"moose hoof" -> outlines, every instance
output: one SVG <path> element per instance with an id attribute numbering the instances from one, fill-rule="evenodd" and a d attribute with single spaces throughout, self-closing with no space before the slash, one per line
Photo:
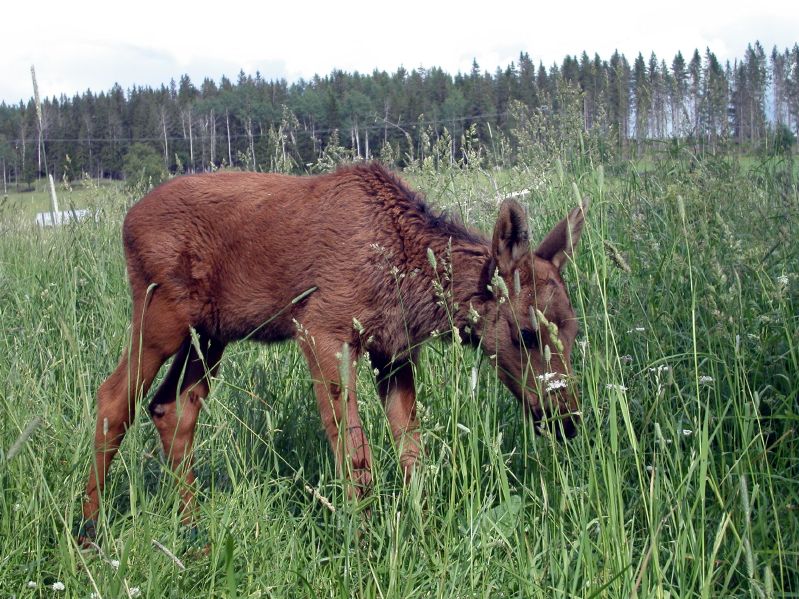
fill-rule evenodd
<path id="1" fill-rule="evenodd" d="M 357 468 L 353 470 L 352 477 L 353 493 L 356 498 L 360 499 L 368 495 L 372 488 L 372 477 L 370 469 L 366 468 Z"/>
<path id="2" fill-rule="evenodd" d="M 87 519 L 82 521 L 78 528 L 76 535 L 77 542 L 80 547 L 86 548 L 92 545 L 96 538 L 96 521 L 92 519 Z"/>

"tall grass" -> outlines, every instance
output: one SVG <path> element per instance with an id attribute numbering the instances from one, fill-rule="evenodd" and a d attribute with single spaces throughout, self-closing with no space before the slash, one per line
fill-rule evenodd
<path id="1" fill-rule="evenodd" d="M 129 308 L 119 233 L 124 210 L 134 196 L 114 188 L 94 188 L 87 200 L 103 209 L 103 219 L 47 230 L 35 229 L 4 212 L 0 254 L 0 582 L 3 596 L 276 596 L 389 597 L 468 596 L 579 597 L 796 596 L 799 592 L 799 444 L 796 437 L 799 385 L 799 203 L 795 180 L 770 162 L 745 168 L 729 157 L 696 158 L 677 153 L 639 174 L 631 165 L 605 170 L 586 161 L 494 170 L 414 168 L 407 174 L 436 204 L 461 214 L 469 223 L 490 232 L 499 195 L 526 189 L 533 236 L 539 238 L 576 203 L 575 194 L 593 197 L 579 253 L 565 275 L 582 330 L 573 358 L 580 381 L 584 423 L 578 437 L 565 444 L 535 434 L 516 403 L 475 351 L 433 340 L 424 347 L 416 374 L 425 457 L 412 484 L 406 488 L 368 364 L 360 365 L 357 383 L 361 413 L 374 454 L 374 491 L 366 501 L 354 505 L 338 479 L 312 396 L 310 376 L 295 345 L 231 345 L 199 425 L 196 452 L 201 491 L 200 540 L 190 539 L 179 522 L 179 497 L 152 424 L 142 406 L 110 474 L 99 528 L 99 551 L 81 552 L 72 540 L 91 454 L 95 389 L 113 368 L 126 342 Z M 208 556 L 196 549 L 208 541 Z"/>

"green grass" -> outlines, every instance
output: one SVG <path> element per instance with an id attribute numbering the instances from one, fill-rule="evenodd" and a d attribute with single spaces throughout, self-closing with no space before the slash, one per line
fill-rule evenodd
<path id="1" fill-rule="evenodd" d="M 433 341 L 425 346 L 416 375 L 426 457 L 412 486 L 403 489 L 396 455 L 368 365 L 362 364 L 357 382 L 362 414 L 374 454 L 375 492 L 359 506 L 347 502 L 317 415 L 309 374 L 295 345 L 231 345 L 200 422 L 196 449 L 202 501 L 199 522 L 211 548 L 207 557 L 185 540 L 174 482 L 160 455 L 157 434 L 142 405 L 111 472 L 99 525 L 101 553 L 79 551 L 72 537 L 91 456 L 95 389 L 114 367 L 127 339 L 129 304 L 120 240 L 120 221 L 134 196 L 114 187 L 90 188 L 86 202 L 103 210 L 101 220 L 41 231 L 6 209 L 0 222 L 0 521 L 0 595 L 84 597 L 160 596 L 501 597 L 762 597 L 799 595 L 799 447 L 796 436 L 799 386 L 799 200 L 795 181 L 770 164 L 747 166 L 722 156 L 695 161 L 683 155 L 648 165 L 646 172 L 585 166 L 436 172 L 420 167 L 407 174 L 437 205 L 450 207 L 470 223 L 489 231 L 495 218 L 497 194 L 526 189 L 534 236 L 539 237 L 575 203 L 575 191 L 593 198 L 577 261 L 565 274 L 582 330 L 573 361 L 580 380 L 585 422 L 578 437 L 566 444 L 535 436 L 517 404 L 487 367 L 481 368 L 474 391 L 470 379 L 481 358 L 469 349 Z M 185 571 L 152 543 L 155 538 L 185 563 Z M 335 513 L 314 496 L 314 490 L 334 506 Z M 63 594 L 45 587 L 62 581 Z"/>
<path id="2" fill-rule="evenodd" d="M 0 196 L 0 217 L 5 221 L 12 219 L 26 220 L 33 222 L 37 213 L 48 212 L 51 208 L 51 202 L 49 185 L 45 179 L 40 179 L 28 190 L 18 189 L 13 185 L 8 187 L 8 193 Z M 67 211 L 73 209 L 90 208 L 95 207 L 100 190 L 116 190 L 120 184 L 106 181 L 98 182 L 92 179 L 86 179 L 65 185 L 62 181 L 55 184 L 60 211 Z"/>

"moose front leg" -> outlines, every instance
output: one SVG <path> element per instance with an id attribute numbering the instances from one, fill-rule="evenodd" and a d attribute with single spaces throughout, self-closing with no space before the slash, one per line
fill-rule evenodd
<path id="1" fill-rule="evenodd" d="M 348 489 L 348 496 L 360 498 L 369 492 L 372 483 L 371 466 L 372 462 L 371 453 L 358 411 L 355 389 L 356 373 L 353 363 L 357 356 L 342 356 L 342 344 L 319 336 L 307 336 L 300 342 L 310 369 L 321 420 L 336 459 L 337 472 L 342 476 L 353 483 Z M 346 374 L 345 378 L 341 376 L 342 365 Z"/>
<path id="2" fill-rule="evenodd" d="M 196 425 L 202 403 L 210 391 L 210 380 L 218 371 L 225 344 L 201 335 L 196 347 L 188 337 L 174 359 L 167 375 L 156 392 L 150 405 L 149 410 L 160 436 L 164 451 L 181 487 L 180 491 L 183 524 L 191 524 L 195 507 L 193 489 L 195 477 L 192 468 L 192 449 Z"/>
<path id="3" fill-rule="evenodd" d="M 380 357 L 372 357 L 372 366 L 377 369 L 377 380 L 379 396 L 384 406 L 400 457 L 400 464 L 403 470 L 405 484 L 409 482 L 421 449 L 416 406 L 416 399 L 412 360 L 396 362 Z"/>

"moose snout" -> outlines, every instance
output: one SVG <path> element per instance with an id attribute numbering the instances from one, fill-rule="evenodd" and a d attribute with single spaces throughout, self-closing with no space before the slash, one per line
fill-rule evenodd
<path id="1" fill-rule="evenodd" d="M 577 434 L 581 419 L 581 415 L 579 411 L 575 410 L 564 413 L 561 413 L 559 417 L 553 419 L 553 424 L 556 436 L 559 440 L 574 438 Z"/>
<path id="2" fill-rule="evenodd" d="M 527 410 L 534 420 L 536 431 L 540 434 L 553 432 L 558 440 L 571 439 L 577 435 L 581 419 L 581 414 L 579 410 L 576 396 L 563 390 L 558 390 L 545 393 L 543 403 L 535 395 L 528 397 Z"/>

